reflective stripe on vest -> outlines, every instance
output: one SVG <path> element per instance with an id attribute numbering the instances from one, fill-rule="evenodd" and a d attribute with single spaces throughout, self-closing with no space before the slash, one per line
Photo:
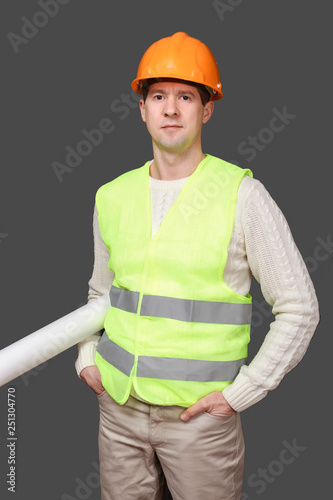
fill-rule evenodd
<path id="1" fill-rule="evenodd" d="M 134 355 L 129 352 L 118 345 L 109 339 L 105 330 L 98 344 L 97 348 L 97 352 L 107 361 L 114 366 L 120 371 L 129 377 L 134 363 Z"/>
<path id="2" fill-rule="evenodd" d="M 160 317 L 190 322 L 196 322 L 222 324 L 243 325 L 248 325 L 251 321 L 251 316 L 252 304 L 247 304 L 220 302 L 196 300 L 182 299 L 170 297 L 147 295 L 143 295 L 140 312 L 140 316 Z M 111 306 L 129 312 L 136 313 L 139 299 L 139 292 L 122 289 L 112 286 L 110 292 Z"/>
<path id="3" fill-rule="evenodd" d="M 246 362 L 246 358 L 232 361 L 215 361 L 147 356 L 138 356 L 137 377 L 171 380 L 205 382 L 233 380 L 238 373 L 240 367 Z M 109 339 L 105 331 L 98 345 L 97 351 L 103 358 L 114 366 L 125 375 L 129 376 L 134 364 L 135 356 Z"/>
<path id="4" fill-rule="evenodd" d="M 139 299 L 139 292 L 134 292 L 129 290 L 123 289 L 118 288 L 112 285 L 110 292 L 110 301 L 113 307 L 123 310 L 127 312 L 131 312 L 136 313 Z"/>

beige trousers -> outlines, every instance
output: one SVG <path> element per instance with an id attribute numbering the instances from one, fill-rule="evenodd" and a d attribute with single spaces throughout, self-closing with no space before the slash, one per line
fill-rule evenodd
<path id="1" fill-rule="evenodd" d="M 179 417 L 184 408 L 177 406 L 156 406 L 143 403 L 132 397 L 123 405 L 118 405 L 105 390 L 98 398 L 100 408 L 99 451 L 102 500 L 161 500 L 163 496 L 165 477 L 173 500 L 239 500 L 241 496 L 244 464 L 244 442 L 240 417 L 238 413 L 228 417 L 216 417 L 204 412 L 184 423 Z"/>

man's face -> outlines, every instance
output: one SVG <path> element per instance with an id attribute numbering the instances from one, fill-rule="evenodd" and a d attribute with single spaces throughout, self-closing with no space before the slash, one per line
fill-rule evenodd
<path id="1" fill-rule="evenodd" d="M 183 152 L 192 148 L 201 147 L 201 135 L 202 125 L 208 121 L 212 113 L 214 105 L 211 100 L 203 107 L 198 89 L 193 86 L 177 82 L 159 82 L 151 85 L 145 102 L 140 100 L 140 107 L 142 119 L 146 124 L 153 141 L 153 146 L 164 151 L 177 152 Z"/>

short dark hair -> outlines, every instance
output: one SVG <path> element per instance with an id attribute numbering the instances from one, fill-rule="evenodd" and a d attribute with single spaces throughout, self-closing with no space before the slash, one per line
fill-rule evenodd
<path id="1" fill-rule="evenodd" d="M 140 89 L 142 93 L 143 100 L 145 102 L 148 94 L 150 85 L 154 83 L 166 81 L 172 81 L 176 82 L 185 83 L 194 87 L 198 90 L 201 100 L 203 106 L 205 106 L 207 102 L 209 102 L 211 98 L 211 94 L 204 85 L 194 82 L 171 78 L 152 78 L 143 81 Z"/>

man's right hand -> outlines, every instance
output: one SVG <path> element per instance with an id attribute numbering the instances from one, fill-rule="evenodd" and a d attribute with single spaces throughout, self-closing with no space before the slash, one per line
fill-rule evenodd
<path id="1" fill-rule="evenodd" d="M 81 379 L 98 395 L 102 393 L 105 389 L 102 384 L 101 379 L 101 375 L 99 370 L 97 366 L 88 366 L 81 371 L 80 376 Z"/>

